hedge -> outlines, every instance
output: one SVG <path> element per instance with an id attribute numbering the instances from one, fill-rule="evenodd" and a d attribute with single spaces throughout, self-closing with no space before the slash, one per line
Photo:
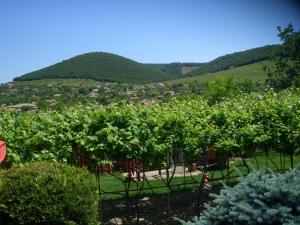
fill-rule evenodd
<path id="1" fill-rule="evenodd" d="M 64 224 L 85 224 L 87 225 L 98 224 L 98 202 L 97 183 L 95 177 L 85 170 L 62 164 L 47 162 L 37 162 L 25 164 L 14 169 L 10 169 L 0 172 L 0 224 L 22 224 L 26 225 L 41 224 L 55 225 Z"/>

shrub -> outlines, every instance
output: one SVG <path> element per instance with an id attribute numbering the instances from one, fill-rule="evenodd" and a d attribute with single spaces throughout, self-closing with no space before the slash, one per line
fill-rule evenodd
<path id="1" fill-rule="evenodd" d="M 300 170 L 296 169 L 289 171 L 284 174 L 277 174 L 266 169 L 264 169 L 251 173 L 246 177 L 241 179 L 240 183 L 233 187 L 224 186 L 219 195 L 214 195 L 213 206 L 206 205 L 206 209 L 204 210 L 199 218 L 195 218 L 193 222 L 182 223 L 188 225 L 219 225 L 230 224 L 234 225 L 241 224 L 245 225 L 268 224 L 276 225 L 283 224 L 290 225 L 295 224 L 300 224 Z"/>
<path id="2" fill-rule="evenodd" d="M 0 218 L 1 216 L 0 224 L 67 224 L 98 224 L 98 204 L 97 183 L 95 177 L 85 170 L 62 164 L 45 162 L 37 162 L 35 163 L 29 163 L 14 169 L 2 171 L 0 175 Z"/>

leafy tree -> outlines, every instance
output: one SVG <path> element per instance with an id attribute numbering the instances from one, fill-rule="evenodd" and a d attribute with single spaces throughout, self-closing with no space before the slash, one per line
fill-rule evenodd
<path id="1" fill-rule="evenodd" d="M 89 93 L 89 89 L 86 87 L 82 87 L 78 90 L 79 94 L 86 95 Z"/>
<path id="2" fill-rule="evenodd" d="M 291 23 L 286 28 L 282 29 L 281 27 L 278 27 L 279 34 L 278 35 L 283 42 L 284 49 L 288 57 L 284 57 L 279 55 L 274 58 L 273 60 L 275 64 L 275 68 L 274 69 L 266 67 L 263 68 L 268 72 L 268 77 L 266 81 L 267 85 L 277 90 L 284 89 L 290 87 L 300 87 L 300 31 L 295 31 Z"/>
<path id="3" fill-rule="evenodd" d="M 208 86 L 206 90 L 204 91 L 204 95 L 208 98 L 210 103 L 215 103 L 228 97 L 232 97 L 236 94 L 237 90 L 237 88 L 235 84 L 233 76 L 225 79 L 224 77 L 217 77 L 216 79 L 208 82 Z"/>

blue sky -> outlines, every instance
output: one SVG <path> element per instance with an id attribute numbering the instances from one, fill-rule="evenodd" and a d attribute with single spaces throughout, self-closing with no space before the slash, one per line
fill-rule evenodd
<path id="1" fill-rule="evenodd" d="M 277 33 L 276 26 L 286 26 L 290 21 L 298 30 L 300 26 L 300 6 L 297 1 L 287 0 L 225 0 L 105 0 L 0 0 L 0 83 L 7 82 L 18 76 L 47 66 L 82 53 L 97 51 L 111 52 L 144 63 L 193 62 L 205 62 L 225 54 L 270 44 L 280 43 Z"/>

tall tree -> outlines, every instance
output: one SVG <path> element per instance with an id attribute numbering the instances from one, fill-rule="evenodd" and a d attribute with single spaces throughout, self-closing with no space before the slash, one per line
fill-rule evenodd
<path id="1" fill-rule="evenodd" d="M 285 28 L 278 27 L 279 34 L 278 35 L 283 42 L 283 45 L 285 50 L 285 54 L 274 57 L 273 60 L 275 65 L 273 68 L 267 67 L 263 68 L 267 71 L 268 77 L 266 81 L 267 85 L 277 90 L 284 89 L 290 87 L 300 87 L 300 31 L 295 31 L 291 23 Z"/>

